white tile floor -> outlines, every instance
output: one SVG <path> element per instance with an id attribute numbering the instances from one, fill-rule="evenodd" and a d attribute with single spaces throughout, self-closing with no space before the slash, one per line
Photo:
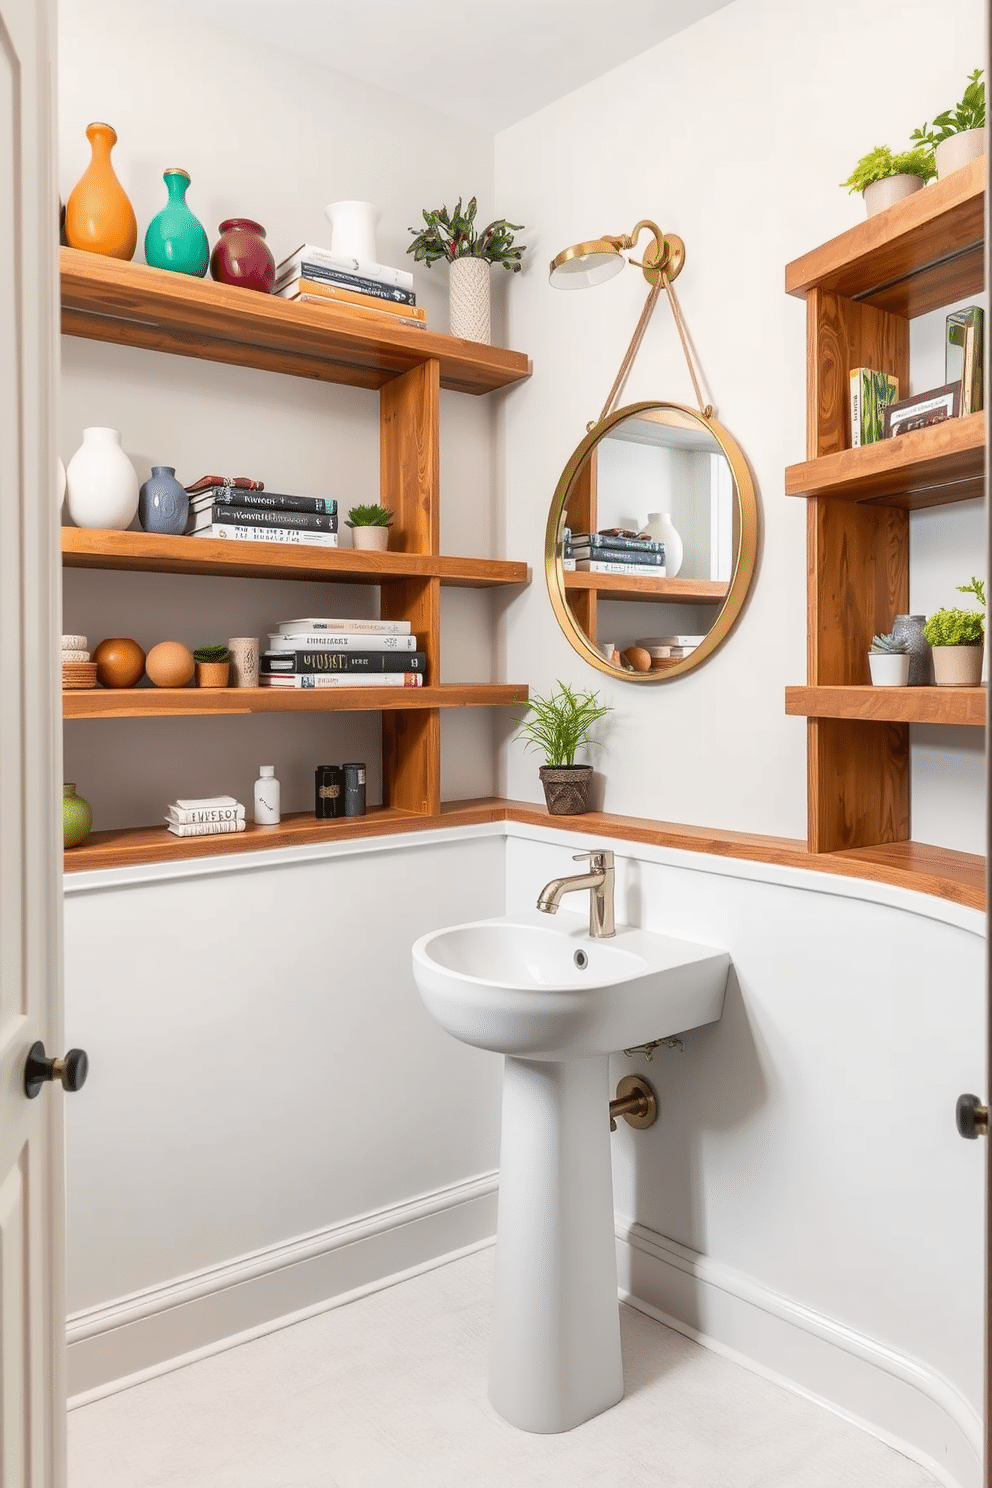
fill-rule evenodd
<path id="1" fill-rule="evenodd" d="M 627 1307 L 621 1309 L 626 1396 L 615 1408 L 563 1436 L 534 1436 L 514 1430 L 495 1415 L 486 1398 L 487 1346 L 493 1251 L 485 1250 L 381 1292 L 69 1413 L 70 1488 L 369 1488 L 742 1488 L 934 1488 L 936 1480 L 917 1465 L 831 1413 L 793 1395 Z"/>

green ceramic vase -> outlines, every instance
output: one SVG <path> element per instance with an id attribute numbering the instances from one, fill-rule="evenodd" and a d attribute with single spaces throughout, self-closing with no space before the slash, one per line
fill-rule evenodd
<path id="1" fill-rule="evenodd" d="M 152 219 L 146 232 L 144 244 L 146 262 L 152 266 L 200 277 L 205 275 L 209 261 L 209 245 L 205 229 L 188 207 L 185 199 L 190 180 L 188 173 L 180 168 L 170 168 L 163 173 L 169 196 L 168 204 Z"/>
<path id="2" fill-rule="evenodd" d="M 88 835 L 92 825 L 92 810 L 88 802 L 76 793 L 76 783 L 63 783 L 63 812 L 64 848 L 71 848 L 82 844 Z"/>

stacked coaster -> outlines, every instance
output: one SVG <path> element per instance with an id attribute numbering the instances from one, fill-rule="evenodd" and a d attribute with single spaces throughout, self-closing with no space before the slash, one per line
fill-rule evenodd
<path id="1" fill-rule="evenodd" d="M 168 831 L 180 837 L 203 836 L 245 831 L 245 806 L 230 796 L 219 796 L 213 798 L 179 799 L 168 807 L 165 819 Z"/>
<path id="2" fill-rule="evenodd" d="M 86 636 L 78 635 L 62 635 L 62 690 L 79 690 L 95 688 L 97 680 L 97 664 L 91 661 Z"/>

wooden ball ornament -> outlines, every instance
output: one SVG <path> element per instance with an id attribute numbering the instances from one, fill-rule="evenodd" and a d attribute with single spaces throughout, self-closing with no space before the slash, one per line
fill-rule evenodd
<path id="1" fill-rule="evenodd" d="M 131 638 L 113 637 L 102 640 L 92 653 L 92 659 L 97 665 L 97 680 L 107 688 L 132 688 L 140 681 L 145 669 L 145 653 L 139 644 Z"/>
<path id="2" fill-rule="evenodd" d="M 155 686 L 165 688 L 180 688 L 186 686 L 194 674 L 195 664 L 192 653 L 184 644 L 173 641 L 164 641 L 159 643 L 150 650 L 145 661 L 145 671 Z"/>
<path id="3" fill-rule="evenodd" d="M 652 664 L 652 659 L 649 651 L 642 647 L 629 647 L 622 654 L 623 658 L 636 672 L 650 672 Z"/>

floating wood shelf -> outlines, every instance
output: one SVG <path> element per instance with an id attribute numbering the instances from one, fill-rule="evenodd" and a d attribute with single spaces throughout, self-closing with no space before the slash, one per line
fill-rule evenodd
<path id="1" fill-rule="evenodd" d="M 174 536 L 65 527 L 62 531 L 63 565 L 69 567 L 361 584 L 387 584 L 411 578 L 439 578 L 442 585 L 483 588 L 528 583 L 528 564 L 495 560 L 451 558 L 410 553 L 361 551 L 210 538 Z"/>
<path id="2" fill-rule="evenodd" d="M 631 600 L 651 600 L 662 603 L 699 604 L 720 604 L 726 597 L 729 587 L 726 582 L 672 578 L 645 578 L 581 571 L 567 571 L 563 575 L 565 591 L 595 591 L 604 599 Z"/>
<path id="3" fill-rule="evenodd" d="M 527 703 L 528 685 L 492 684 L 447 684 L 421 687 L 367 687 L 300 690 L 269 687 L 247 688 L 179 688 L 136 687 L 129 689 L 99 689 L 63 692 L 63 715 L 66 720 L 74 719 L 244 715 L 267 713 L 427 710 L 452 707 L 488 707 Z"/>
<path id="4" fill-rule="evenodd" d="M 333 305 L 302 305 L 267 295 L 64 247 L 60 251 L 63 334 L 354 386 L 377 388 L 430 359 L 439 362 L 441 387 L 479 395 L 517 382 L 531 375 L 531 361 L 520 353 L 404 326 L 378 325 Z"/>
<path id="5" fill-rule="evenodd" d="M 925 687 L 833 686 L 794 686 L 786 688 L 786 714 L 820 718 L 985 727 L 986 722 L 987 688 Z"/>
<path id="6" fill-rule="evenodd" d="M 984 157 L 921 190 L 787 265 L 786 292 L 801 297 L 815 287 L 910 319 L 982 291 L 984 287 L 984 212 L 986 161 Z"/>
<path id="7" fill-rule="evenodd" d="M 962 418 L 949 419 L 930 427 L 854 449 L 840 450 L 785 469 L 785 491 L 789 496 L 821 496 L 858 503 L 870 502 L 911 509 L 982 498 L 984 491 L 986 416 L 985 411 Z"/>

